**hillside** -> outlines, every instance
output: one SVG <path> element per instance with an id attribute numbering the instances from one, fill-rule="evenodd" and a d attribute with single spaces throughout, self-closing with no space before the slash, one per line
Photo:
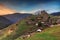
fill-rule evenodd
<path id="1" fill-rule="evenodd" d="M 5 28 L 11 24 L 12 24 L 12 22 L 6 18 L 2 16 L 0 16 L 0 30 L 4 28 Z"/>
<path id="2" fill-rule="evenodd" d="M 0 30 L 5 28 L 9 26 L 11 24 L 15 24 L 16 22 L 25 18 L 32 15 L 33 14 L 24 14 L 16 13 L 12 13 L 14 14 L 4 15 L 0 15 Z"/>
<path id="3" fill-rule="evenodd" d="M 17 29 L 16 30 L 13 30 L 13 32 L 11 34 L 8 34 L 9 31 L 6 31 L 2 37 L 0 37 L 1 38 L 1 40 L 48 40 L 49 39 L 49 40 L 60 40 L 60 31 L 59 30 L 60 30 L 60 25 L 56 25 L 51 28 L 48 28 L 44 30 L 42 32 L 34 32 L 35 30 L 32 29 L 36 29 L 37 27 L 33 27 L 32 25 L 29 26 L 29 25 L 27 25 L 25 24 L 25 20 L 23 20 L 18 23 L 18 25 L 16 26 L 16 24 L 13 25 L 8 27 L 8 29 L 10 29 L 10 27 L 13 27 L 16 28 L 17 27 Z M 31 34 L 31 37 L 23 39 L 21 36 L 29 32 L 32 32 Z M 31 30 L 30 28 L 32 28 Z M 5 30 L 6 30 L 6 29 Z M 32 31 L 33 31 L 33 32 Z M 56 35 L 57 34 L 57 35 Z"/>
<path id="4" fill-rule="evenodd" d="M 34 34 L 30 37 L 25 39 L 26 40 L 60 40 L 60 30 L 59 32 L 60 28 L 60 25 L 57 25 L 51 28 L 45 29 L 44 31 L 40 32 L 35 32 L 31 34 Z M 15 40 L 25 40 L 20 37 Z"/>
<path id="5" fill-rule="evenodd" d="M 27 33 L 27 32 L 31 31 L 31 30 L 34 31 L 33 29 L 35 29 L 36 28 L 30 25 L 30 26 L 29 25 L 26 25 L 26 23 L 25 22 L 26 20 L 23 20 L 19 22 L 17 25 L 15 24 L 11 26 L 10 26 L 8 28 L 2 30 L 5 30 L 4 35 L 3 35 L 0 37 L 1 39 L 0 40 L 14 40 L 20 36 Z M 13 32 L 11 32 L 11 34 L 8 33 L 11 28 Z M 13 26 L 14 28 L 12 28 Z M 24 33 L 24 32 L 26 32 Z M 15 26 L 14 26 L 15 25 Z M 16 27 L 17 27 L 17 28 Z M 16 29 L 15 28 L 16 28 Z M 31 29 L 32 28 L 32 29 Z"/>
<path id="6" fill-rule="evenodd" d="M 60 30 L 59 32 L 60 28 L 60 25 L 57 24 L 60 24 L 60 23 L 57 23 L 57 19 L 58 21 L 57 17 L 53 16 L 52 18 L 46 11 L 41 11 L 41 14 L 37 16 L 38 15 L 32 15 L 23 19 L 18 21 L 14 24 L 13 24 L 2 30 L 3 33 L 2 34 L 0 37 L 0 40 L 60 40 Z M 37 31 L 37 29 L 40 29 L 40 31 Z M 59 22 L 60 22 L 60 21 L 59 20 Z M 57 34 L 57 35 L 56 36 L 56 34 Z"/>
<path id="7" fill-rule="evenodd" d="M 18 13 L 12 13 L 14 14 L 4 15 L 3 16 L 8 19 L 14 23 L 17 22 L 17 21 L 25 18 L 32 15 L 33 14 L 29 14 L 25 13 L 26 14 Z"/>

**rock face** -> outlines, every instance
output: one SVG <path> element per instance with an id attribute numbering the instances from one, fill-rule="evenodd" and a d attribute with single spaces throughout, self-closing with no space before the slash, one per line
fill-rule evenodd
<path id="1" fill-rule="evenodd" d="M 39 15 L 35 18 L 39 21 L 47 22 L 45 21 L 49 20 L 49 14 L 44 10 L 42 11 L 41 11 L 40 15 Z"/>
<path id="2" fill-rule="evenodd" d="M 34 22 L 35 26 L 37 22 L 38 25 L 37 26 L 41 28 L 42 27 L 43 27 L 42 30 L 45 26 L 48 27 L 51 25 L 56 24 L 56 20 L 55 19 L 57 18 L 53 18 L 44 10 L 40 12 L 40 15 L 36 15 L 35 19 L 33 20 L 35 21 L 33 21 L 30 19 L 29 18 L 28 22 L 32 23 L 29 25 L 34 24 L 32 22 Z M 38 13 L 39 13 L 39 12 L 38 11 Z"/>
<path id="3" fill-rule="evenodd" d="M 48 13 L 44 10 L 42 11 L 41 12 L 40 16 L 42 17 L 42 21 L 47 21 L 49 17 Z"/>
<path id="4" fill-rule="evenodd" d="M 60 24 L 60 19 L 59 19 L 55 22 L 58 24 Z"/>

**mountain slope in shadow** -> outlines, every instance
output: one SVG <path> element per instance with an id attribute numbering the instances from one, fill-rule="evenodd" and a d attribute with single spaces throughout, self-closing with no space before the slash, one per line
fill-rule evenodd
<path id="1" fill-rule="evenodd" d="M 12 24 L 16 23 L 18 20 L 21 20 L 27 17 L 33 15 L 31 14 L 25 14 L 15 13 L 13 14 L 12 14 L 0 16 L 0 30 L 5 28 Z"/>
<path id="2" fill-rule="evenodd" d="M 33 15 L 31 14 L 26 14 L 28 13 L 23 14 L 19 13 L 13 13 L 15 14 L 5 15 L 3 16 L 8 19 L 14 23 L 17 22 L 17 21 L 27 17 Z"/>
<path id="3" fill-rule="evenodd" d="M 12 25 L 12 22 L 6 18 L 2 16 L 0 16 L 0 29 L 2 29 L 10 25 L 11 23 Z"/>

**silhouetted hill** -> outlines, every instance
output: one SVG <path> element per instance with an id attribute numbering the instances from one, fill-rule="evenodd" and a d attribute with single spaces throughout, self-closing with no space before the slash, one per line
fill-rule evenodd
<path id="1" fill-rule="evenodd" d="M 18 22 L 17 21 L 25 18 L 32 15 L 33 14 L 26 14 L 14 13 L 15 14 L 4 15 L 0 16 L 0 29 L 3 29 L 7 27 L 11 24 Z"/>
<path id="2" fill-rule="evenodd" d="M 56 16 L 60 16 L 60 12 L 54 12 L 56 13 L 51 13 L 51 15 Z"/>
<path id="3" fill-rule="evenodd" d="M 11 24 L 12 24 L 12 22 L 6 18 L 2 16 L 0 16 L 0 29 L 2 29 L 6 27 Z"/>
<path id="4" fill-rule="evenodd" d="M 5 15 L 3 16 L 5 17 L 14 23 L 17 22 L 17 21 L 27 17 L 33 15 L 31 14 L 26 14 L 28 13 L 23 14 L 19 13 L 13 13 L 15 14 Z"/>

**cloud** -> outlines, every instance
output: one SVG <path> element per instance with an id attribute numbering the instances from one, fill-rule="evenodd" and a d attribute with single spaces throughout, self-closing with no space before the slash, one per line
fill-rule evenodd
<path id="1" fill-rule="evenodd" d="M 15 12 L 14 10 L 10 9 L 3 4 L 0 4 L 0 15 L 2 15 L 11 14 Z"/>
<path id="2" fill-rule="evenodd" d="M 22 10 L 18 13 L 31 13 L 33 12 L 29 11 Z"/>

